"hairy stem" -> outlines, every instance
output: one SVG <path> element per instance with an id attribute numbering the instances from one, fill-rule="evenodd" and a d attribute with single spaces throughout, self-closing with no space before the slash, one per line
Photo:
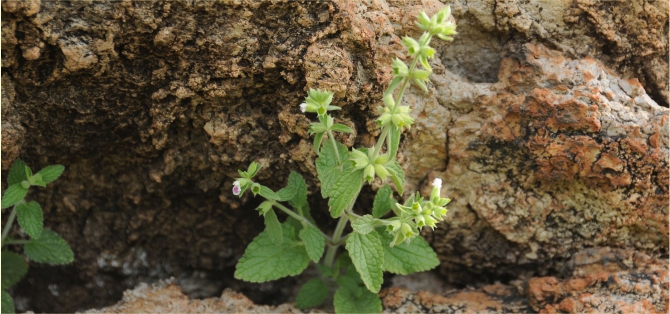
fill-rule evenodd
<path id="1" fill-rule="evenodd" d="M 418 61 L 418 58 L 414 58 L 410 66 L 409 73 L 407 77 L 405 77 L 405 79 L 402 85 L 396 100 L 394 108 L 392 109 L 392 113 L 396 113 L 397 109 L 400 105 L 402 98 L 407 87 L 409 83 L 411 75 L 415 68 Z"/>
<path id="2" fill-rule="evenodd" d="M 25 244 L 31 241 L 29 240 L 9 240 L 2 243 L 2 246 L 16 244 Z"/>
<path id="3" fill-rule="evenodd" d="M 4 229 L 3 228 L 1 239 L 0 241 L 4 242 L 4 241 L 8 234 L 10 230 L 17 213 L 16 210 L 16 206 L 14 206 L 10 214 Z"/>
<path id="4" fill-rule="evenodd" d="M 324 264 L 329 267 L 333 266 L 335 255 L 340 245 L 340 239 L 343 231 L 346 226 L 348 219 L 347 215 L 342 215 L 339 220 L 335 230 L 333 234 L 332 240 L 333 244 L 329 246 L 324 260 Z"/>
<path id="5" fill-rule="evenodd" d="M 333 147 L 337 160 L 338 164 L 342 163 L 341 162 L 341 161 L 337 145 L 332 132 L 331 130 L 328 130 L 328 136 Z"/>
<path id="6" fill-rule="evenodd" d="M 288 208 L 281 204 L 276 202 L 277 201 L 272 201 L 272 205 L 281 210 L 290 216 L 296 219 L 302 223 L 310 226 L 315 228 L 321 232 L 321 233 L 328 242 L 333 243 L 335 242 L 328 236 L 322 232 L 321 231 L 318 227 L 314 226 L 310 221 L 303 217 L 297 214 Z"/>

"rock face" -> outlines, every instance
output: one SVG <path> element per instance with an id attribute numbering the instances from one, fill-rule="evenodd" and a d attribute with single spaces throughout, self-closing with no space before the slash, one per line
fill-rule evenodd
<path id="1" fill-rule="evenodd" d="M 670 280 L 666 260 L 656 259 L 633 250 L 600 248 L 583 250 L 575 254 L 564 269 L 563 279 L 552 277 L 534 277 L 523 280 L 516 280 L 508 285 L 498 283 L 475 289 L 451 289 L 438 293 L 423 291 L 416 292 L 395 287 L 382 290 L 380 294 L 383 302 L 384 313 L 532 313 L 573 313 L 582 312 L 613 313 L 668 313 L 668 287 Z M 114 306 L 86 311 L 86 313 L 171 313 L 175 312 L 224 313 L 252 312 L 257 313 L 303 313 L 287 302 L 278 306 L 256 305 L 243 295 L 226 289 L 220 297 L 201 300 L 189 300 L 170 279 L 151 285 L 141 284 L 132 290 L 125 291 L 122 300 Z M 311 313 L 322 313 L 319 308 Z"/>
<path id="2" fill-rule="evenodd" d="M 52 187 L 28 195 L 44 206 L 46 226 L 60 233 L 75 250 L 75 265 L 61 268 L 32 266 L 28 276 L 13 290 L 19 310 L 64 312 L 113 304 L 140 281 L 161 279 L 197 270 L 217 277 L 219 291 L 225 286 L 246 287 L 233 280 L 230 271 L 248 242 L 261 231 L 262 223 L 253 210 L 260 201 L 246 196 L 239 200 L 230 193 L 235 172 L 255 159 L 265 167 L 259 174 L 260 182 L 278 190 L 293 169 L 307 179 L 314 216 L 321 225 L 330 226 L 325 202 L 319 195 L 307 126 L 310 120 L 297 109 L 308 88 L 326 88 L 335 92 L 335 105 L 343 107 L 337 121 L 355 128 L 356 133 L 339 139 L 349 146 L 366 146 L 378 135 L 374 126 L 375 110 L 391 78 L 391 59 L 406 57 L 399 38 L 419 34 L 412 21 L 420 10 L 432 14 L 445 4 L 435 1 L 372 1 L 364 5 L 354 1 L 239 1 L 99 2 L 10 1 L 2 5 L 2 175 L 19 156 L 34 168 L 56 163 L 66 165 L 66 172 Z M 439 57 L 432 60 L 434 72 L 428 95 L 412 88 L 406 98 L 418 123 L 404 138 L 400 154 L 408 179 L 405 195 L 423 188 L 436 175 L 446 180 L 444 193 L 453 199 L 448 221 L 427 236 L 443 260 L 440 270 L 451 282 L 468 284 L 550 275 L 561 283 L 560 270 L 575 253 L 589 247 L 629 248 L 654 257 L 668 256 L 668 108 L 668 22 L 667 1 L 525 1 L 482 0 L 452 2 L 460 34 L 453 43 L 436 44 Z M 374 196 L 369 188 L 362 196 L 363 201 Z"/>

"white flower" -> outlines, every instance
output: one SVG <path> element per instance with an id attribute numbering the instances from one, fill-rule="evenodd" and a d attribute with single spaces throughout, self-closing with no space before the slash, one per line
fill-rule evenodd
<path id="1" fill-rule="evenodd" d="M 307 108 L 307 104 L 305 103 L 301 103 L 300 106 L 300 110 L 304 113 L 305 113 Z"/>
<path id="2" fill-rule="evenodd" d="M 432 184 L 432 186 L 437 187 L 435 188 L 441 189 L 442 185 L 442 180 L 439 178 L 435 178 Z"/>
<path id="3" fill-rule="evenodd" d="M 234 181 L 233 186 L 233 194 L 237 196 L 238 195 L 239 195 L 241 191 L 240 182 L 238 181 Z"/>

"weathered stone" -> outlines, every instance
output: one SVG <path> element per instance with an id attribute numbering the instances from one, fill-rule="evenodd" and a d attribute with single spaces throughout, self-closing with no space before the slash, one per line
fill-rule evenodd
<path id="1" fill-rule="evenodd" d="M 47 227 L 58 232 L 74 247 L 75 265 L 63 268 L 32 266 L 28 277 L 13 290 L 21 310 L 66 312 L 116 302 L 125 288 L 192 270 L 228 272 L 263 224 L 253 209 L 260 201 L 247 195 L 240 199 L 230 193 L 236 171 L 255 159 L 264 166 L 257 179 L 275 190 L 281 187 L 291 169 L 303 173 L 308 183 L 313 214 L 320 224 L 333 228 L 325 202 L 318 194 L 311 140 L 306 131 L 309 120 L 297 107 L 310 87 L 336 90 L 335 104 L 342 107 L 335 120 L 353 127 L 356 133 L 338 138 L 348 146 L 369 146 L 378 134 L 374 120 L 384 87 L 391 79 L 391 59 L 407 59 L 399 38 L 420 33 L 413 24 L 418 11 L 433 13 L 444 5 L 438 1 L 334 1 L 330 2 L 260 1 L 99 1 L 32 1 L 2 3 L 2 174 L 18 156 L 35 168 L 56 163 L 66 165 L 66 173 L 52 186 L 29 195 L 43 205 Z M 634 247 L 649 254 L 667 256 L 668 111 L 654 102 L 667 103 L 667 1 L 633 2 L 630 14 L 626 2 L 523 2 L 486 0 L 453 2 L 460 33 L 452 43 L 433 42 L 439 56 L 431 61 L 434 71 L 427 95 L 411 87 L 404 102 L 412 106 L 417 123 L 405 136 L 399 156 L 407 175 L 406 195 L 422 188 L 436 175 L 445 178 L 445 195 L 453 199 L 448 222 L 427 236 L 441 255 L 441 272 L 455 282 L 474 282 L 530 275 L 544 275 L 576 250 L 591 246 Z M 366 187 L 362 204 L 374 196 Z M 222 280 L 224 286 L 234 285 L 230 275 Z"/>
<path id="2" fill-rule="evenodd" d="M 498 82 L 476 92 L 468 111 L 451 110 L 451 122 L 444 125 L 448 132 L 448 164 L 445 171 L 431 174 L 446 179 L 446 194 L 454 200 L 446 226 L 435 230 L 431 238 L 443 261 L 441 266 L 444 274 L 455 279 L 464 273 L 453 270 L 464 268 L 502 274 L 530 267 L 536 272 L 551 267 L 551 260 L 569 258 L 574 250 L 594 246 L 633 247 L 650 253 L 667 254 L 668 136 L 668 110 L 655 104 L 636 80 L 622 80 L 594 59 L 571 60 L 541 46 L 526 44 L 517 51 L 520 58 L 503 59 Z M 449 89 L 436 89 L 437 98 L 448 108 L 453 101 Z M 437 74 L 434 81 L 439 82 L 448 78 Z M 425 167 L 439 168 L 443 164 L 432 164 Z M 652 144 L 652 136 L 660 139 Z"/>
<path id="3" fill-rule="evenodd" d="M 561 313 L 593 312 L 602 313 L 667 313 L 669 301 L 668 296 L 670 280 L 666 261 L 632 250 L 615 249 L 604 247 L 587 249 L 576 254 L 564 265 L 562 277 L 534 277 L 523 280 L 516 280 L 507 285 L 498 283 L 477 288 L 451 289 L 440 291 L 415 291 L 394 287 L 381 290 L 380 295 L 385 313 Z M 85 313 L 206 312 L 301 313 L 293 305 L 287 303 L 276 306 L 256 305 L 243 295 L 226 289 L 220 297 L 201 300 L 188 299 L 171 280 L 152 285 L 140 284 L 135 289 L 124 292 L 123 300 L 113 306 L 96 310 L 89 310 Z M 310 309 L 310 313 L 332 312 L 332 308 Z"/>

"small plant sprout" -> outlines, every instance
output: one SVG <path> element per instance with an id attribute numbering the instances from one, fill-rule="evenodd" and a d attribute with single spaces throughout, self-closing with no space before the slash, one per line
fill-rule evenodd
<path id="1" fill-rule="evenodd" d="M 24 257 L 5 248 L 6 245 L 23 245 L 23 250 L 26 256 L 33 262 L 44 263 L 55 265 L 69 264 L 74 260 L 74 255 L 68 244 L 57 233 L 43 228 L 43 214 L 41 206 L 35 201 L 26 202 L 24 199 L 31 186 L 45 187 L 49 183 L 57 179 L 64 172 L 64 167 L 60 165 L 47 166 L 35 174 L 23 161 L 17 159 L 10 169 L 8 176 L 8 187 L 1 199 L 2 209 L 12 207 L 11 212 L 3 229 L 1 238 L 2 276 L 1 306 L 3 313 L 14 313 L 14 302 L 7 290 L 20 281 L 27 272 L 28 266 Z M 29 239 L 12 238 L 9 234 L 15 219 Z"/>
<path id="2" fill-rule="evenodd" d="M 233 194 L 240 196 L 247 190 L 266 199 L 257 209 L 264 218 L 266 228 L 248 247 L 236 267 L 235 278 L 252 282 L 263 282 L 300 274 L 308 267 L 310 261 L 315 262 L 319 277 L 306 282 L 297 295 L 296 306 L 303 309 L 319 306 L 331 295 L 330 289 L 334 289 L 333 302 L 336 313 L 382 312 L 381 302 L 377 294 L 381 289 L 384 271 L 402 275 L 429 270 L 439 265 L 437 255 L 419 234 L 424 227 L 436 228 L 437 223 L 444 220 L 450 199 L 441 197 L 442 179 L 433 180 L 430 198 L 426 199 L 417 193 L 408 196 L 403 204 L 397 203 L 389 183 L 393 183 L 398 194 L 402 197 L 405 178 L 403 170 L 396 158 L 402 132 L 409 129 L 415 120 L 410 116 L 411 107 L 402 105 L 403 96 L 411 82 L 426 92 L 432 70 L 428 62 L 436 51 L 429 45 L 433 37 L 448 41 L 453 40 L 456 26 L 452 21 L 450 7 L 446 7 L 430 18 L 422 11 L 416 24 L 424 32 L 418 40 L 408 37 L 401 39 L 411 58 L 407 64 L 396 58 L 392 63 L 394 77 L 382 98 L 377 125 L 381 131 L 376 143 L 370 147 L 350 149 L 335 139 L 334 132 L 353 133 L 352 128 L 335 122 L 330 113 L 341 108 L 331 104 L 334 95 L 331 91 L 310 89 L 304 102 L 298 106 L 301 112 L 316 115 L 317 120 L 309 125 L 309 133 L 314 136 L 313 147 L 318 156 L 316 163 L 317 176 L 321 183 L 321 196 L 328 199 L 330 216 L 339 220 L 332 234 L 326 234 L 318 228 L 310 213 L 305 180 L 296 172 L 290 172 L 287 186 L 276 192 L 252 180 L 261 167 L 253 161 L 246 171 L 239 171 L 240 177 L 233 182 Z M 364 183 L 369 184 L 378 177 L 383 184 L 375 196 L 372 208 L 366 213 L 354 213 L 354 206 Z M 283 223 L 279 222 L 275 209 L 289 216 Z M 349 222 L 354 232 L 342 234 Z"/>

